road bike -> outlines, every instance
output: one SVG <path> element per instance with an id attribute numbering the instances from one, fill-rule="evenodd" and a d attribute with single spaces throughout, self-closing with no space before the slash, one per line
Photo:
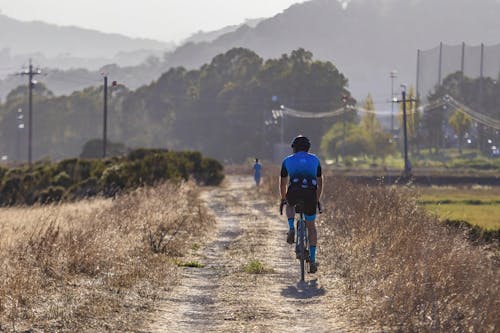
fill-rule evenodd
<path id="1" fill-rule="evenodd" d="M 299 216 L 296 220 L 296 242 L 295 240 L 296 248 L 295 246 L 296 257 L 300 263 L 300 272 L 301 281 L 305 281 L 305 273 L 309 268 L 310 259 L 309 252 L 309 239 L 306 224 L 305 218 L 302 207 L 304 205 L 302 201 L 299 201 L 294 207 L 295 213 Z M 283 208 L 286 204 L 286 202 L 282 202 L 280 205 L 280 214 L 283 215 Z M 318 210 L 321 215 L 322 212 L 321 205 L 318 200 Z"/>

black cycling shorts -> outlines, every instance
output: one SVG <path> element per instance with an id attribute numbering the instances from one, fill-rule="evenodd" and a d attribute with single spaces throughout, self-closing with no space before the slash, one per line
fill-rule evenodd
<path id="1" fill-rule="evenodd" d="M 310 216 L 316 214 L 317 202 L 317 193 L 315 188 L 309 188 L 305 189 L 298 187 L 290 186 L 287 191 L 286 199 L 289 205 L 294 206 L 300 202 L 303 204 L 303 213 Z"/>

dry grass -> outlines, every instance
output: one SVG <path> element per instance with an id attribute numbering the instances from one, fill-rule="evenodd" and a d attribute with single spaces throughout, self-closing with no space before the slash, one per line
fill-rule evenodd
<path id="1" fill-rule="evenodd" d="M 125 331 L 137 326 L 137 322 L 159 296 L 162 289 L 167 288 L 176 280 L 176 267 L 172 257 L 187 252 L 194 242 L 199 242 L 212 222 L 198 201 L 195 187 L 187 184 L 177 185 L 165 184 L 155 188 L 141 189 L 113 200 L 97 200 L 89 202 L 54 206 L 0 210 L 0 282 L 0 331 L 20 331 L 30 329 L 67 332 L 82 331 Z"/>
<path id="2" fill-rule="evenodd" d="M 402 188 L 374 187 L 355 185 L 341 178 L 327 177 L 323 204 L 326 209 L 318 224 L 320 236 L 319 244 L 322 272 L 333 270 L 335 275 L 343 278 L 348 293 L 356 298 L 361 305 L 358 313 L 365 322 L 379 325 L 383 330 L 407 332 L 498 332 L 500 325 L 498 313 L 500 306 L 500 269 L 498 252 L 489 251 L 469 243 L 456 228 L 447 227 L 418 207 L 416 200 L 416 194 Z M 277 182 L 271 179 L 264 183 L 268 192 L 276 195 Z"/>

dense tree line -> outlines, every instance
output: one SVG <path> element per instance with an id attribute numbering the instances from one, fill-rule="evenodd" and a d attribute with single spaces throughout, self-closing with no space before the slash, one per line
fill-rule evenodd
<path id="1" fill-rule="evenodd" d="M 443 147 L 457 146 L 461 151 L 466 139 L 470 139 L 471 144 L 467 144 L 472 148 L 477 148 L 485 154 L 489 154 L 491 149 L 492 143 L 500 146 L 500 131 L 485 124 L 478 123 L 466 116 L 464 116 L 445 108 L 425 113 L 422 118 L 422 131 L 425 135 L 426 139 L 422 142 L 428 148 L 436 151 Z M 447 94 L 473 110 L 497 120 L 500 120 L 500 81 L 489 78 L 481 78 L 473 79 L 466 77 L 460 72 L 449 75 L 429 98 L 431 102 L 445 98 Z M 450 134 L 450 126 L 453 131 Z"/>
<path id="2" fill-rule="evenodd" d="M 271 157 L 272 149 L 269 145 L 280 140 L 279 125 L 266 125 L 266 120 L 272 119 L 271 111 L 277 104 L 312 112 L 323 111 L 340 107 L 342 95 L 350 96 L 347 86 L 348 81 L 332 63 L 314 60 L 312 53 L 300 48 L 276 59 L 265 60 L 252 51 L 241 48 L 235 48 L 214 58 L 211 62 L 195 70 L 188 70 L 182 67 L 172 68 L 151 84 L 132 91 L 119 84 L 111 88 L 109 95 L 109 140 L 122 143 L 129 147 L 143 147 L 198 150 L 207 155 L 225 160 L 240 161 L 250 156 Z M 88 88 L 66 96 L 54 97 L 49 88 L 37 83 L 34 93 L 34 157 L 38 159 L 46 157 L 57 159 L 79 155 L 85 143 L 102 135 L 103 87 Z M 0 151 L 16 159 L 17 155 L 26 156 L 26 144 L 27 130 L 18 130 L 18 109 L 22 108 L 24 115 L 27 110 L 27 88 L 21 86 L 10 93 L 4 104 L 0 105 Z M 309 135 L 314 142 L 319 142 L 323 134 L 332 124 L 334 120 L 321 122 L 287 119 L 285 135 L 286 140 L 299 133 Z"/>

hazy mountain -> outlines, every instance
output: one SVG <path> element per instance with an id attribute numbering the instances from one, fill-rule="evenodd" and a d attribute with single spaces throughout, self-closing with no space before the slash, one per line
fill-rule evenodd
<path id="1" fill-rule="evenodd" d="M 32 58 L 35 63 L 41 66 L 60 69 L 83 68 L 96 70 L 107 64 L 114 63 L 123 66 L 132 66 L 139 65 L 151 56 L 161 57 L 163 53 L 173 48 L 175 44 L 146 39 L 136 39 L 117 34 L 110 34 L 82 28 L 60 26 L 39 22 L 23 22 L 0 14 L 0 58 L 1 68 L 11 68 L 10 72 L 0 71 L 0 78 L 4 77 L 15 69 L 27 64 L 29 58 Z"/>
<path id="2" fill-rule="evenodd" d="M 20 84 L 25 84 L 25 78 L 10 76 L 28 65 L 29 58 L 33 58 L 33 64 L 44 68 L 45 76 L 36 78 L 44 82 L 57 94 L 65 94 L 84 87 L 97 84 L 101 78 L 100 71 L 103 66 L 114 64 L 120 66 L 121 72 L 120 79 L 129 75 L 129 67 L 134 67 L 138 73 L 134 73 L 135 78 L 129 82 L 131 87 L 136 87 L 149 82 L 161 74 L 157 72 L 158 67 L 154 66 L 148 70 L 150 63 L 157 63 L 162 59 L 165 52 L 173 49 L 174 44 L 147 39 L 136 39 L 117 34 L 110 34 L 82 28 L 58 26 L 41 22 L 23 22 L 0 14 L 0 101 L 4 98 L 8 92 Z"/>
<path id="3" fill-rule="evenodd" d="M 165 50 L 171 48 L 172 44 L 149 39 L 144 39 L 132 38 L 122 35 L 117 34 L 103 33 L 98 31 L 69 26 L 60 26 L 36 21 L 30 22 L 19 21 L 0 14 L 0 49 L 8 48 L 12 54 L 28 54 L 37 52 L 43 54 L 48 57 L 55 57 L 63 54 L 83 58 L 111 58 L 120 52 L 128 52 L 140 50 Z"/>
<path id="4" fill-rule="evenodd" d="M 191 43 L 207 42 L 211 42 L 216 39 L 225 34 L 230 33 L 235 31 L 244 25 L 251 27 L 255 27 L 259 23 L 265 19 L 263 18 L 258 18 L 256 19 L 247 19 L 244 23 L 236 25 L 227 26 L 217 30 L 205 32 L 206 31 L 199 31 L 193 34 L 182 42 L 182 44 Z"/>
<path id="5" fill-rule="evenodd" d="M 265 58 L 275 57 L 301 47 L 311 51 L 316 59 L 331 60 L 349 80 L 349 90 L 358 98 L 364 98 L 370 92 L 379 108 L 388 107 L 391 85 L 389 74 L 393 69 L 398 70 L 399 76 L 394 83 L 398 91 L 400 82 L 415 85 L 417 49 L 426 49 L 438 46 L 441 41 L 448 44 L 458 44 L 463 41 L 469 44 L 496 44 L 500 42 L 499 0 L 352 0 L 346 7 L 336 0 L 313 0 L 293 5 L 281 13 L 260 22 L 254 27 L 244 24 L 230 32 L 220 31 L 211 35 L 199 35 L 201 42 L 190 41 L 163 56 L 138 66 L 106 66 L 107 70 L 113 78 L 132 88 L 151 82 L 170 67 L 181 66 L 188 68 L 196 68 L 210 61 L 214 56 L 235 47 L 244 47 L 253 50 Z M 57 94 L 82 88 L 83 84 L 74 83 L 75 79 L 69 72 L 64 84 L 49 80 L 44 83 Z M 0 98 L 11 89 L 13 82 L 4 80 L 0 85 Z M 424 63 L 430 75 L 437 75 L 437 64 Z M 99 70 L 89 76 L 99 78 Z M 213 41 L 209 39 L 219 34 Z M 478 68 L 480 64 L 472 64 Z"/>
<path id="6" fill-rule="evenodd" d="M 206 62 L 215 55 L 233 47 L 242 46 L 253 50 L 265 57 L 274 57 L 300 47 L 312 51 L 317 59 L 332 60 L 349 79 L 351 91 L 358 97 L 365 97 L 370 91 L 377 102 L 390 98 L 390 85 L 389 72 L 395 68 L 400 72 L 397 82 L 415 84 L 416 62 L 417 49 L 425 49 L 435 47 L 442 41 L 449 44 L 457 44 L 463 41 L 470 44 L 495 44 L 500 42 L 500 21 L 498 17 L 500 10 L 500 2 L 496 0 L 415 0 L 402 1 L 396 0 L 354 0 L 349 2 L 348 6 L 343 6 L 338 0 L 314 0 L 294 5 L 278 15 L 262 21 L 254 28 L 243 26 L 231 33 L 224 34 L 212 42 L 188 43 L 178 48 L 170 57 L 170 65 L 183 65 L 189 67 L 196 67 Z"/>

